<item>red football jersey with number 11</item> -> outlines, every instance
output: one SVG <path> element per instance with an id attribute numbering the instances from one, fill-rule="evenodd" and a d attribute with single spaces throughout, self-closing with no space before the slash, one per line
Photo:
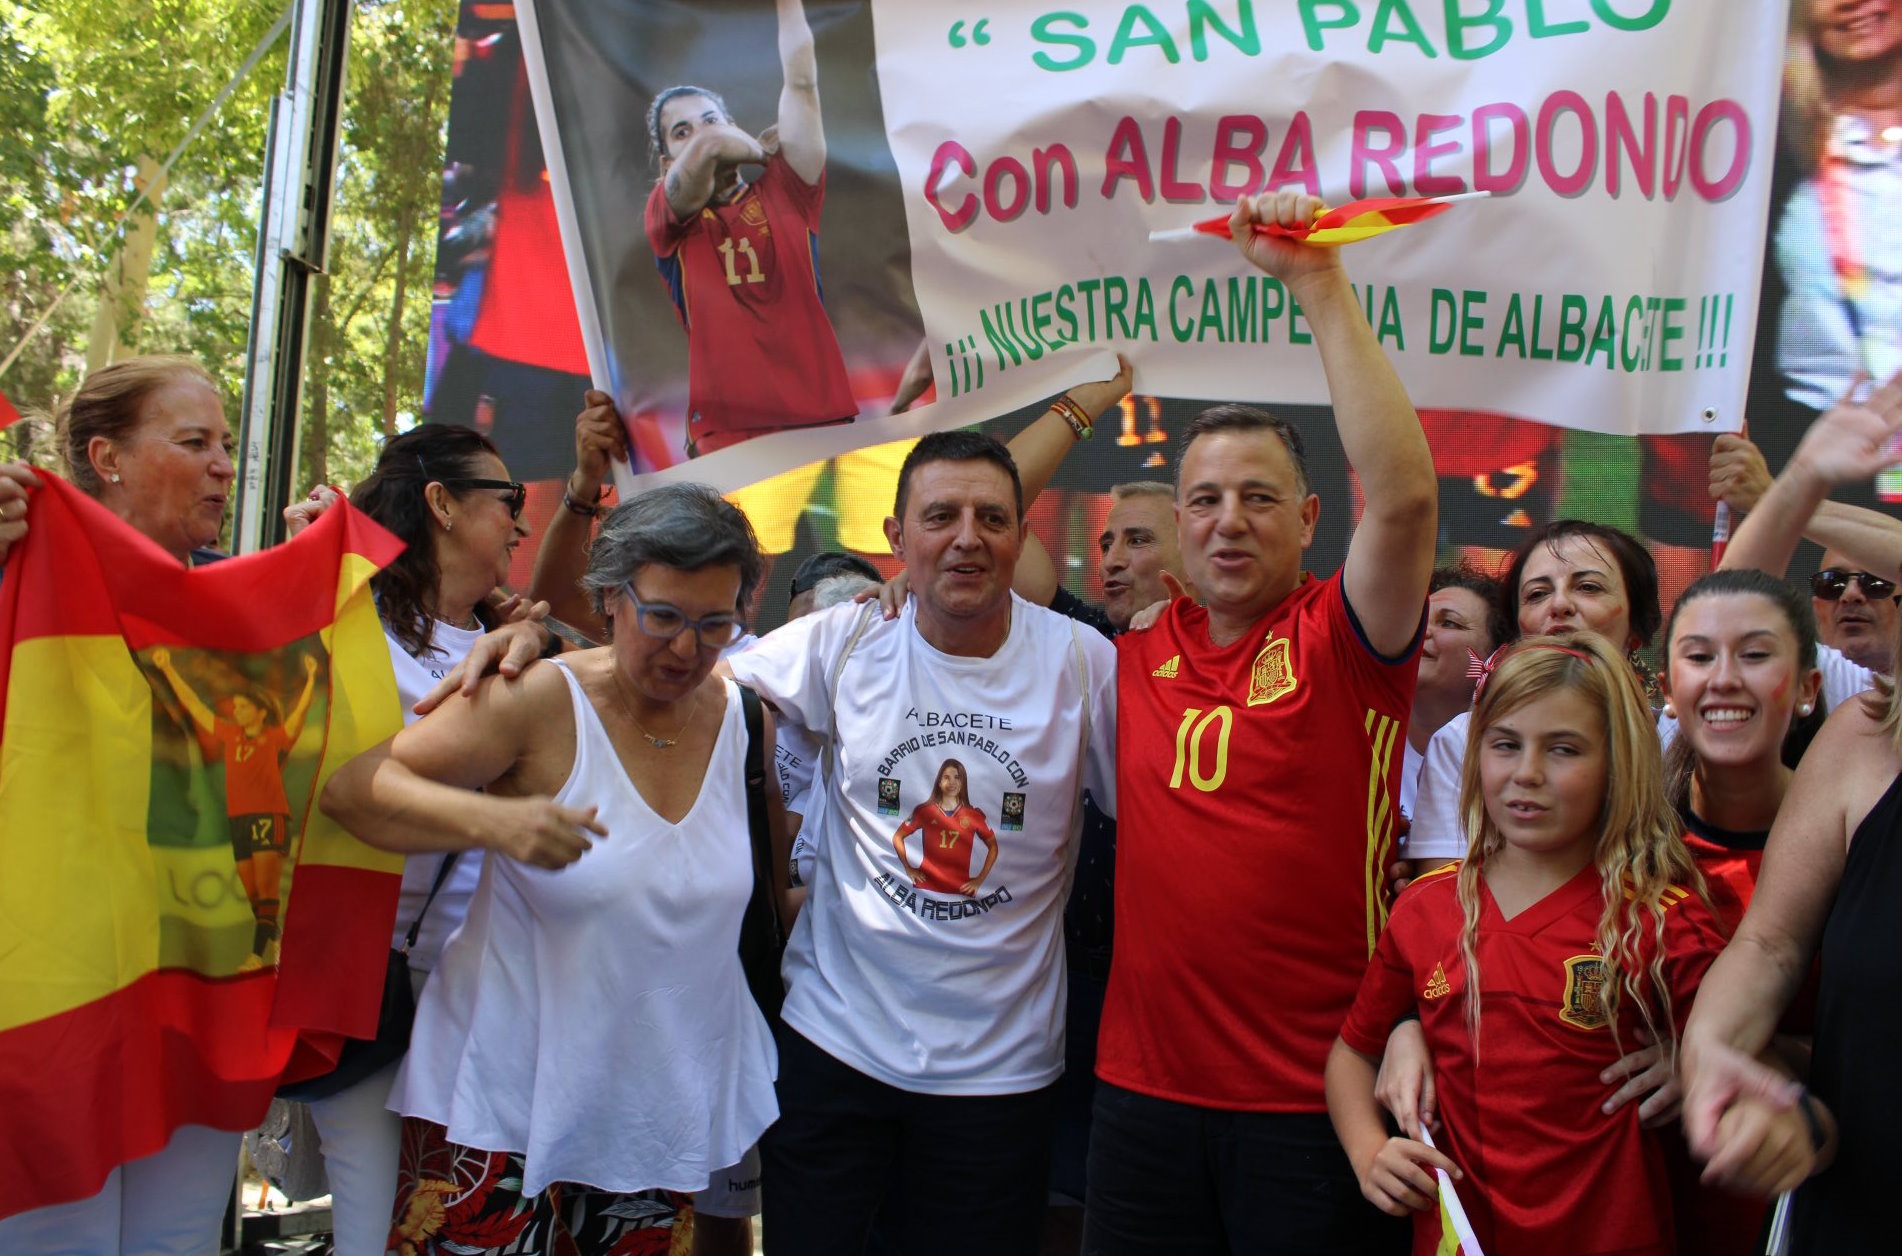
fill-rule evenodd
<path id="1" fill-rule="evenodd" d="M 1172 603 L 1154 628 L 1118 637 L 1118 828 L 1115 951 L 1098 1046 L 1098 1076 L 1116 1086 L 1180 1102 L 1233 1110 L 1322 1112 L 1324 1063 L 1385 920 L 1384 869 L 1392 857 L 1401 761 L 1418 660 L 1417 645 L 1398 661 L 1382 661 L 1367 645 L 1349 611 L 1338 576 L 1304 581 L 1238 641 L 1219 648 L 1210 643 L 1207 611 L 1182 598 Z"/>
<path id="2" fill-rule="evenodd" d="M 821 300 L 817 263 L 817 234 L 825 183 L 804 184 L 781 156 L 774 155 L 759 178 L 728 204 L 707 206 L 685 222 L 676 221 L 661 183 L 652 188 L 645 212 L 645 230 L 679 317 L 689 333 L 689 434 L 698 445 L 717 448 L 721 438 L 842 421 L 856 416 L 857 407 L 838 343 Z"/>

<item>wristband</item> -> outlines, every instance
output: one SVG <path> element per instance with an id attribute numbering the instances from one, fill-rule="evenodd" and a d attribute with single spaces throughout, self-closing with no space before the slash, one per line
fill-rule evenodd
<path id="1" fill-rule="evenodd" d="M 1060 394 L 1051 401 L 1049 408 L 1059 414 L 1071 428 L 1076 439 L 1081 440 L 1087 439 L 1094 434 L 1093 424 L 1095 420 L 1086 411 L 1066 394 Z"/>
<path id="2" fill-rule="evenodd" d="M 1808 1089 L 1804 1087 L 1799 1094 L 1796 1106 L 1804 1118 L 1812 1145 L 1812 1152 L 1820 1154 L 1827 1142 L 1827 1134 L 1817 1110 L 1818 1102 Z"/>
<path id="3" fill-rule="evenodd" d="M 577 501 L 564 486 L 562 505 L 570 512 L 583 517 L 592 519 L 598 516 L 600 507 L 596 504 L 590 504 Z"/>

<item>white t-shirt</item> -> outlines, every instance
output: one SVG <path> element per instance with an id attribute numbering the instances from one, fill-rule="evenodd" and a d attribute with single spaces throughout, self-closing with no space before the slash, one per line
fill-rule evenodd
<path id="1" fill-rule="evenodd" d="M 1458 815 L 1460 776 L 1471 717 L 1470 712 L 1462 712 L 1436 733 L 1429 743 L 1421 771 L 1411 829 L 1404 852 L 1408 859 L 1460 859 L 1466 855 L 1467 841 Z M 1827 709 L 1833 711 L 1873 685 L 1875 673 L 1852 662 L 1837 649 L 1824 645 L 1818 647 L 1818 667 L 1822 674 L 1822 695 Z M 1657 725 L 1662 744 L 1668 747 L 1677 735 L 1677 720 L 1660 713 Z"/>
<path id="2" fill-rule="evenodd" d="M 1005 644 L 985 659 L 947 655 L 928 644 L 917 630 L 915 599 L 895 621 L 884 621 L 876 604 L 840 606 L 795 620 L 730 661 L 732 672 L 823 743 L 817 858 L 809 896 L 788 943 L 784 1017 L 791 1027 L 851 1067 L 907 1092 L 955 1095 L 1014 1094 L 1046 1086 L 1062 1073 L 1065 992 L 1062 914 L 1082 823 L 1081 793 L 1086 786 L 1106 814 L 1115 811 L 1115 650 L 1100 634 L 1015 596 Z M 935 791 L 950 759 L 966 772 L 963 805 L 946 813 Z M 994 867 L 970 895 L 960 883 L 978 873 L 990 842 L 998 849 Z M 903 829 L 907 864 L 901 865 L 894 840 Z M 926 884 L 916 886 L 905 865 L 922 870 Z"/>
<path id="3" fill-rule="evenodd" d="M 1423 752 L 1415 749 L 1409 740 L 1403 748 L 1403 761 L 1399 800 L 1402 815 L 1410 820 L 1414 814 L 1420 770 L 1424 760 Z"/>
<path id="4" fill-rule="evenodd" d="M 788 721 L 776 726 L 776 769 L 786 810 L 801 817 L 801 825 L 794 837 L 791 853 L 793 886 L 810 885 L 816 855 L 818 826 L 815 811 L 822 805 L 820 794 L 815 789 L 821 745 L 806 729 Z"/>
<path id="5" fill-rule="evenodd" d="M 385 630 L 406 727 L 417 720 L 412 707 L 465 658 L 484 628 L 463 629 L 433 620 L 430 648 L 420 657 L 412 657 L 394 635 Z M 434 970 L 447 938 L 463 921 L 480 875 L 483 851 L 470 850 L 462 852 L 426 914 L 416 944 L 410 951 L 410 968 L 423 974 Z M 392 946 L 400 946 L 422 909 L 445 855 L 438 853 L 423 853 L 406 856 Z"/>

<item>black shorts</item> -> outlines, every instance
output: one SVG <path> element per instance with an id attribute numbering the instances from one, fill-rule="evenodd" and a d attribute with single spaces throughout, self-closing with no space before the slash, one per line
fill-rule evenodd
<path id="1" fill-rule="evenodd" d="M 228 817 L 228 827 L 234 858 L 241 862 L 259 853 L 272 853 L 285 854 L 288 850 L 288 815 L 259 813 Z"/>

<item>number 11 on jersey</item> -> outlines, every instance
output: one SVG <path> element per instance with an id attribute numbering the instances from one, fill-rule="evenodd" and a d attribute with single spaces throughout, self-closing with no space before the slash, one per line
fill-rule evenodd
<path id="1" fill-rule="evenodd" d="M 733 239 L 727 238 L 717 247 L 723 261 L 726 281 L 730 286 L 742 283 L 762 283 L 765 277 L 757 254 L 750 240 L 742 237 L 737 243 L 737 252 L 745 257 L 747 272 L 742 278 L 736 266 L 736 246 Z"/>

